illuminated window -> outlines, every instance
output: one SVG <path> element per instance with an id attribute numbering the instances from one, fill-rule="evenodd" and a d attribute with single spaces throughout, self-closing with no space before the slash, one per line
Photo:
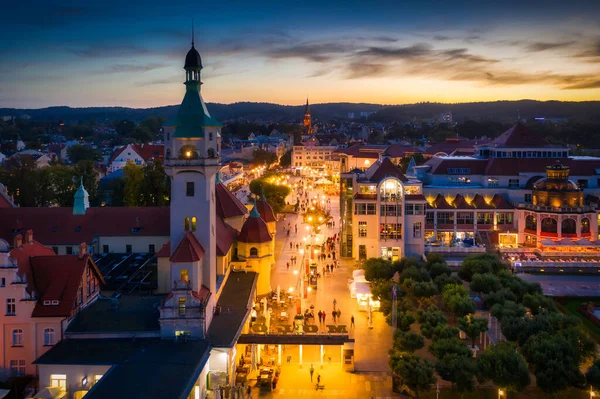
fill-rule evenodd
<path id="1" fill-rule="evenodd" d="M 526 217 L 525 229 L 528 230 L 536 231 L 537 229 L 537 219 L 534 215 L 530 215 Z"/>
<path id="2" fill-rule="evenodd" d="M 192 217 L 191 220 L 191 231 L 196 231 L 196 227 L 197 221 L 196 217 Z"/>
<path id="3" fill-rule="evenodd" d="M 188 270 L 186 269 L 182 269 L 180 272 L 180 280 L 188 282 L 189 281 Z"/>
<path id="4" fill-rule="evenodd" d="M 94 378 L 94 383 L 96 383 L 104 376 L 102 375 L 95 375 Z"/>
<path id="5" fill-rule="evenodd" d="M 358 224 L 358 233 L 359 237 L 367 237 L 367 222 L 365 221 L 359 221 Z"/>
<path id="6" fill-rule="evenodd" d="M 557 222 L 555 219 L 549 218 L 544 218 L 541 223 L 541 228 L 542 232 L 551 233 L 557 233 Z"/>
<path id="7" fill-rule="evenodd" d="M 422 223 L 420 222 L 414 222 L 413 225 L 413 237 L 416 238 L 421 238 L 422 232 Z"/>
<path id="8" fill-rule="evenodd" d="M 51 374 L 50 379 L 50 385 L 53 387 L 59 387 L 63 390 L 66 390 L 66 375 L 64 374 Z"/>
<path id="9" fill-rule="evenodd" d="M 189 231 L 190 227 L 190 218 L 188 217 L 187 216 L 184 220 L 184 229 L 185 231 Z"/>
<path id="10" fill-rule="evenodd" d="M 179 298 L 178 308 L 178 312 L 180 317 L 184 317 L 186 312 L 186 298 L 182 297 Z"/>

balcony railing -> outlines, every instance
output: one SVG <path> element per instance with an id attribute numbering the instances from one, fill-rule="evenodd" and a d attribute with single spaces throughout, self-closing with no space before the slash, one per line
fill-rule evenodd
<path id="1" fill-rule="evenodd" d="M 525 209 L 537 211 L 556 212 L 571 213 L 575 213 L 592 212 L 596 210 L 596 205 L 587 205 L 579 207 L 563 207 L 543 206 L 531 204 L 514 202 L 515 201 L 510 201 L 511 204 L 517 208 L 521 209 Z"/>

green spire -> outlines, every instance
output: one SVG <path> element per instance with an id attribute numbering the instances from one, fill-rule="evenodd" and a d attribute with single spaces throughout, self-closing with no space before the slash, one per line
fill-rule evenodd
<path id="1" fill-rule="evenodd" d="M 250 217 L 260 217 L 260 215 L 257 209 L 256 200 L 255 198 L 253 201 L 254 202 L 254 206 L 250 214 Z"/>
<path id="2" fill-rule="evenodd" d="M 83 176 L 80 179 L 80 185 L 78 189 L 75 194 L 74 198 L 73 215 L 85 215 L 87 208 L 89 208 L 89 194 L 85 189 L 83 185 Z"/>

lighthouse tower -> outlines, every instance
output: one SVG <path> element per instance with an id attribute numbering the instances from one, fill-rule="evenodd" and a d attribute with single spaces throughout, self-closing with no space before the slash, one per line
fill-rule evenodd
<path id="1" fill-rule="evenodd" d="M 186 56 L 184 66 L 186 91 L 176 117 L 165 129 L 165 170 L 171 181 L 170 226 L 170 253 L 172 289 L 168 298 L 161 307 L 161 335 L 165 337 L 183 335 L 195 338 L 203 338 L 212 317 L 215 304 L 216 286 L 216 241 L 215 178 L 220 166 L 220 134 L 221 124 L 211 117 L 201 96 L 201 76 L 202 65 L 201 58 L 192 41 L 192 46 Z"/>

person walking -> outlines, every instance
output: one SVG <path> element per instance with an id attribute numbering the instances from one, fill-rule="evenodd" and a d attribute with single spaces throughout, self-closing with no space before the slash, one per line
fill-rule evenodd
<path id="1" fill-rule="evenodd" d="M 288 272 L 290 267 L 290 262 L 287 262 L 287 266 L 286 264 L 287 268 Z"/>
<path id="2" fill-rule="evenodd" d="M 314 367 L 312 363 L 309 371 L 310 373 L 310 378 L 311 382 L 313 381 Z"/>
<path id="3" fill-rule="evenodd" d="M 319 321 L 321 325 L 322 323 L 322 317 L 323 315 L 321 310 L 319 310 L 318 315 Z"/>
<path id="4" fill-rule="evenodd" d="M 298 230 L 297 225 L 296 223 L 295 225 L 295 232 L 296 234 Z"/>
<path id="5" fill-rule="evenodd" d="M 337 313 L 335 310 L 332 312 L 332 314 L 334 322 L 334 323 L 338 322 L 336 321 Z"/>
<path id="6" fill-rule="evenodd" d="M 318 374 L 317 379 L 317 386 L 320 385 L 321 378 L 320 374 Z"/>
<path id="7" fill-rule="evenodd" d="M 355 328 L 355 320 L 353 315 L 351 315 L 351 326 L 350 326 L 351 328 Z"/>
<path id="8" fill-rule="evenodd" d="M 324 323 L 325 323 L 326 317 L 326 313 L 324 310 L 322 314 L 323 322 Z"/>
<path id="9" fill-rule="evenodd" d="M 293 242 L 290 241 L 289 246 L 290 246 L 290 250 L 292 250 L 293 246 Z M 289 235 L 289 230 L 288 232 L 288 237 Z"/>
<path id="10" fill-rule="evenodd" d="M 246 389 L 247 398 L 251 398 L 251 388 L 249 384 Z"/>

